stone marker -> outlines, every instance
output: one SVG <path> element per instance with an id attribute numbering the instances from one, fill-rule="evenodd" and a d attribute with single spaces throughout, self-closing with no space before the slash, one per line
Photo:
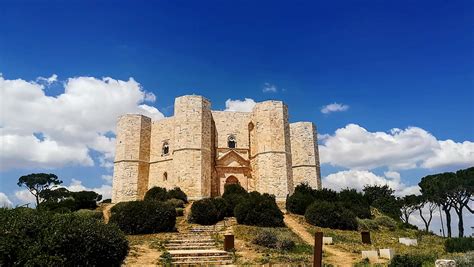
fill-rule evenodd
<path id="1" fill-rule="evenodd" d="M 323 244 L 333 244 L 333 238 L 331 237 L 323 237 Z"/>
<path id="2" fill-rule="evenodd" d="M 362 259 L 368 258 L 370 261 L 374 261 L 378 260 L 378 252 L 376 250 L 372 250 L 370 251 L 364 251 L 360 252 L 362 253 Z"/>
<path id="3" fill-rule="evenodd" d="M 453 260 L 443 259 L 439 259 L 435 261 L 435 266 L 438 267 L 456 267 L 456 262 Z"/>
<path id="4" fill-rule="evenodd" d="M 418 242 L 417 244 L 417 239 L 403 238 L 399 238 L 399 243 L 409 246 L 417 246 Z"/>
<path id="5" fill-rule="evenodd" d="M 381 258 L 389 259 L 389 260 L 393 258 L 395 254 L 395 253 L 393 249 L 379 249 L 379 253 Z"/>
<path id="6" fill-rule="evenodd" d="M 364 232 L 361 232 L 362 243 L 367 244 L 371 244 L 370 232 L 366 231 L 362 231 Z"/>

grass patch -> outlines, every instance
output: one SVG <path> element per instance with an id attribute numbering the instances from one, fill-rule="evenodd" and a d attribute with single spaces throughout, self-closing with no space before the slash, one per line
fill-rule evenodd
<path id="1" fill-rule="evenodd" d="M 311 246 L 307 244 L 289 229 L 284 227 L 271 228 L 241 225 L 236 225 L 232 227 L 236 239 L 245 241 L 247 248 L 255 254 L 255 262 L 250 262 L 242 257 L 238 257 L 237 263 L 242 265 L 260 263 L 258 264 L 275 263 L 287 263 L 310 264 L 313 251 Z M 252 243 L 257 234 L 263 231 L 269 231 L 275 234 L 280 239 L 286 239 L 295 242 L 295 247 L 288 251 L 256 245 Z"/>

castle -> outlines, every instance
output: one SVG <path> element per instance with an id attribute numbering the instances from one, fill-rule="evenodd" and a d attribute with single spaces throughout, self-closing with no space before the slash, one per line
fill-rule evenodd
<path id="1" fill-rule="evenodd" d="M 212 111 L 210 101 L 201 96 L 189 95 L 175 98 L 174 116 L 155 121 L 143 115 L 131 114 L 120 116 L 117 123 L 116 150 L 114 165 L 112 203 L 142 199 L 147 190 L 155 186 L 164 187 L 170 189 L 177 186 L 181 188 L 191 200 L 222 195 L 225 184 L 238 183 L 248 191 L 274 194 L 279 201 L 284 201 L 287 195 L 292 193 L 296 185 L 305 182 L 314 188 L 321 188 L 320 171 L 316 129 L 313 123 L 309 122 L 288 123 L 288 108 L 282 101 L 265 101 L 256 104 L 251 112 Z"/>

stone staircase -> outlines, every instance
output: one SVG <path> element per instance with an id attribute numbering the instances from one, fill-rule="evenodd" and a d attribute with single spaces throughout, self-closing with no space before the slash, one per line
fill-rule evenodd
<path id="1" fill-rule="evenodd" d="M 213 238 L 213 234 L 222 233 L 227 230 L 226 229 L 224 221 L 212 226 L 194 226 L 176 235 L 165 244 L 165 247 L 171 255 L 172 261 L 172 265 L 189 266 L 209 265 L 216 266 L 232 264 L 232 254 L 223 250 L 222 249 L 222 245 L 217 244 L 215 239 Z"/>

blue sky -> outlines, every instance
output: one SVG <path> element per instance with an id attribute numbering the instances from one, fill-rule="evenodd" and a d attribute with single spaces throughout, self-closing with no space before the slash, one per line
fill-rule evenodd
<path id="1" fill-rule="evenodd" d="M 258 102 L 267 99 L 283 100 L 289 107 L 291 121 L 312 121 L 317 124 L 319 133 L 330 137 L 319 141 L 328 155 L 322 167 L 323 176 L 345 171 L 369 172 L 385 179 L 396 179 L 397 175 L 406 188 L 417 184 L 420 178 L 430 173 L 455 170 L 474 164 L 474 102 L 473 1 L 296 1 L 287 2 L 269 1 L 7 1 L 0 2 L 0 70 L 4 82 L 20 79 L 26 83 L 43 86 L 44 98 L 63 95 L 70 78 L 94 77 L 99 82 L 105 77 L 126 82 L 131 77 L 141 85 L 141 92 L 154 93 L 155 101 L 138 97 L 135 104 L 153 106 L 166 116 L 171 116 L 174 97 L 191 93 L 204 95 L 212 101 L 213 109 L 223 110 L 227 99 L 236 100 L 252 99 Z M 0 173 L 0 190 L 15 204 L 24 203 L 17 195 L 16 180 L 20 175 L 40 171 L 49 171 L 59 174 L 66 184 L 96 188 L 107 182 L 100 176 L 112 174 L 110 168 L 102 167 L 99 161 L 109 149 L 90 144 L 80 159 L 72 158 L 52 164 L 49 158 L 31 165 L 19 164 L 14 169 L 9 166 L 29 156 L 28 151 L 13 158 L 6 148 L 2 153 L 3 169 Z M 25 137 L 40 133 L 61 145 L 82 139 L 75 135 L 68 136 L 56 126 L 34 126 L 25 118 L 26 131 L 10 125 L 13 114 L 3 108 L 1 125 L 5 133 Z M 339 129 L 346 134 L 363 136 L 370 149 L 362 153 L 374 153 L 374 160 L 383 159 L 374 166 L 366 162 L 338 161 L 341 156 L 334 150 L 355 147 L 354 142 L 347 143 L 335 132 Z M 3 84 L 1 106 L 21 100 L 34 104 L 34 99 L 10 97 L 14 82 Z M 347 110 L 325 114 L 320 111 L 325 106 L 334 103 L 348 106 Z M 68 113 L 68 106 L 58 120 L 74 121 L 79 115 Z M 378 146 L 377 138 L 385 138 L 393 138 L 393 144 Z M 113 137 L 112 133 L 94 124 L 102 136 Z M 50 77 L 57 74 L 56 81 L 49 83 L 37 77 Z M 45 125 L 52 116 L 47 108 L 44 112 Z M 411 145 L 421 148 L 411 154 L 405 152 Z M 263 92 L 270 85 L 276 87 L 276 92 Z M 402 129 L 402 136 L 389 131 L 394 128 Z M 360 152 L 354 149 L 349 156 L 361 157 Z M 34 111 L 26 108 L 18 112 L 24 115 Z M 87 155 L 94 160 L 93 165 L 87 162 Z M 105 102 L 100 107 L 109 108 Z M 378 151 L 388 151 L 381 156 Z M 39 138 L 35 144 L 45 141 Z"/>

